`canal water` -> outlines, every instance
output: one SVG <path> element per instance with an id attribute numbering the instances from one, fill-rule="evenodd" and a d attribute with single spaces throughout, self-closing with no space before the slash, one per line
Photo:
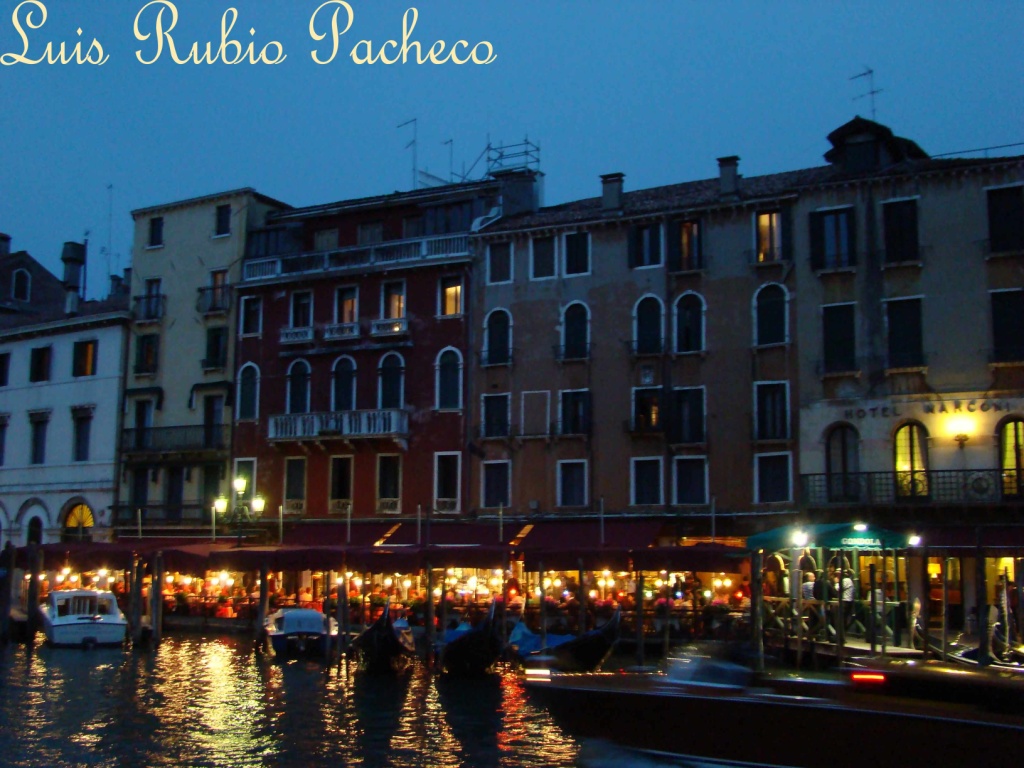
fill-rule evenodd
<path id="1" fill-rule="evenodd" d="M 419 664 L 398 678 L 368 676 L 351 668 L 296 661 L 283 663 L 253 655 L 251 641 L 232 636 L 167 636 L 156 650 L 140 653 L 112 649 L 77 650 L 13 645 L 0 649 L 0 766 L 368 766 L 421 767 L 476 766 L 572 766 L 580 764 L 583 743 L 560 730 L 545 711 L 532 702 L 515 674 L 506 672 L 481 680 L 454 680 L 432 674 Z"/>

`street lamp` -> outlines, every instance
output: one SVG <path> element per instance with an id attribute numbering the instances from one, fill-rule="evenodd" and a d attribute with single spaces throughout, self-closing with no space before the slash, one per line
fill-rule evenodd
<path id="1" fill-rule="evenodd" d="M 234 479 L 233 486 L 236 496 L 235 504 L 232 510 L 230 522 L 235 526 L 237 534 L 237 546 L 241 546 L 243 524 L 253 520 L 249 505 L 244 497 L 247 481 L 245 477 L 239 476 Z M 260 517 L 265 509 L 265 500 L 260 496 L 255 496 L 251 501 L 251 512 Z M 214 503 L 215 514 L 222 516 L 227 512 L 228 498 L 221 496 L 216 499 Z"/>

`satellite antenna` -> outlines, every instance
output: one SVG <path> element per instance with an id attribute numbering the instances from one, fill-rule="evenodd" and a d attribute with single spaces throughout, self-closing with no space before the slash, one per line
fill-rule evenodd
<path id="1" fill-rule="evenodd" d="M 399 129 L 411 124 L 413 125 L 414 133 L 413 139 L 406 145 L 405 149 L 412 148 L 413 152 L 412 171 L 412 179 L 413 189 L 417 189 L 417 135 L 418 129 L 417 118 L 412 118 L 397 126 Z"/>
<path id="2" fill-rule="evenodd" d="M 882 89 L 875 89 L 874 84 L 874 71 L 865 64 L 865 71 L 848 79 L 852 80 L 867 77 L 869 90 L 865 93 L 858 96 L 854 97 L 854 101 L 870 96 L 871 110 L 871 115 L 872 121 L 876 121 L 875 95 L 882 92 Z"/>
<path id="3" fill-rule="evenodd" d="M 451 138 L 441 143 L 444 145 L 448 145 L 449 149 L 449 182 L 454 182 L 453 161 L 453 140 Z"/>

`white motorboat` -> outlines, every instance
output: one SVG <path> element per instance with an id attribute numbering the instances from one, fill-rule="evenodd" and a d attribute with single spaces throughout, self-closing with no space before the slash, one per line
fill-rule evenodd
<path id="1" fill-rule="evenodd" d="M 336 620 L 314 609 L 294 607 L 285 607 L 269 615 L 265 624 L 265 630 L 276 655 L 280 657 L 310 656 L 321 657 L 325 655 L 327 638 L 337 638 L 338 630 Z"/>
<path id="2" fill-rule="evenodd" d="M 69 647 L 116 646 L 123 643 L 126 636 L 128 623 L 112 592 L 86 589 L 53 590 L 39 610 L 47 640 L 52 646 Z"/>

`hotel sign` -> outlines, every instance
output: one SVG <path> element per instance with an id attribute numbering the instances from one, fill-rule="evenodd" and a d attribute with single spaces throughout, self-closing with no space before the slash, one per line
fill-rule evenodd
<path id="1" fill-rule="evenodd" d="M 965 399 L 937 400 L 915 403 L 904 403 L 896 405 L 844 409 L 843 417 L 848 420 L 861 420 L 869 418 L 899 418 L 911 415 L 912 409 L 916 406 L 917 413 L 927 415 L 936 414 L 985 413 L 992 412 L 997 413 L 1021 410 L 1021 404 L 1018 400 L 980 398 L 982 399 Z"/>

